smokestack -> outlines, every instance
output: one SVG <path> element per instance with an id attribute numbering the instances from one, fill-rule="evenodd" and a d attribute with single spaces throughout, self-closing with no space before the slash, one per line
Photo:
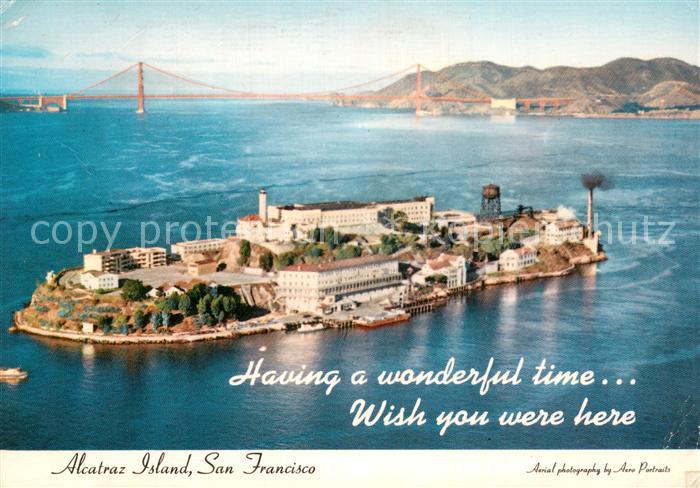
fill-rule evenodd
<path id="1" fill-rule="evenodd" d="M 259 207 L 258 214 L 263 223 L 267 223 L 267 196 L 265 188 L 261 188 L 259 192 Z"/>
<path id="2" fill-rule="evenodd" d="M 581 183 L 588 191 L 587 227 L 587 237 L 593 237 L 593 192 L 595 188 L 599 188 L 604 191 L 612 187 L 612 180 L 600 172 L 595 170 L 594 172 L 586 174 L 581 174 Z"/>
<path id="3" fill-rule="evenodd" d="M 588 197 L 587 220 L 587 237 L 592 237 L 593 233 L 593 190 L 592 188 L 588 190 Z"/>

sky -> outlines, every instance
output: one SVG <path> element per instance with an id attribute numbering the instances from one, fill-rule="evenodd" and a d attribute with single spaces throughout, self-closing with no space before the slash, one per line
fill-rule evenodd
<path id="1" fill-rule="evenodd" d="M 651 2 L 558 2 L 530 1 L 508 2 L 412 2 L 256 3 L 183 1 L 179 2 L 94 2 L 2 0 L 0 4 L 0 90 L 23 88 L 39 90 L 80 87 L 140 60 L 172 71 L 233 88 L 294 89 L 330 89 L 401 70 L 417 63 L 434 70 L 459 62 L 486 60 L 508 65 L 544 68 L 557 65 L 597 66 L 620 57 L 675 57 L 699 65 L 699 1 Z"/>

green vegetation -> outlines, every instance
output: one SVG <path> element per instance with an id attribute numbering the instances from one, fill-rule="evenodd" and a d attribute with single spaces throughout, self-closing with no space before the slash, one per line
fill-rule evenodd
<path id="1" fill-rule="evenodd" d="M 274 262 L 274 258 L 271 252 L 267 251 L 260 256 L 259 261 L 259 266 L 268 273 L 272 269 Z"/>
<path id="2" fill-rule="evenodd" d="M 238 264 L 241 266 L 245 266 L 248 262 L 250 258 L 251 254 L 251 243 L 247 240 L 244 239 L 240 241 L 239 254 Z"/>
<path id="3" fill-rule="evenodd" d="M 296 263 L 297 255 L 292 252 L 285 252 L 280 254 L 277 258 L 277 269 L 281 269 Z"/>
<path id="4" fill-rule="evenodd" d="M 140 301 L 146 298 L 148 289 L 141 281 L 137 280 L 126 280 L 122 287 L 121 294 L 124 299 L 131 302 Z"/>
<path id="5" fill-rule="evenodd" d="M 146 318 L 143 311 L 139 309 L 134 314 L 134 328 L 138 330 L 141 330 L 146 324 Z"/>
<path id="6" fill-rule="evenodd" d="M 338 260 L 353 258 L 360 257 L 362 253 L 362 250 L 360 246 L 350 245 L 344 245 L 337 249 L 334 257 Z"/>
<path id="7" fill-rule="evenodd" d="M 156 312 L 152 312 L 150 318 L 150 322 L 154 330 L 156 330 L 163 325 L 163 318 L 161 314 L 161 313 Z"/>
<path id="8" fill-rule="evenodd" d="M 97 327 L 102 330 L 104 334 L 109 334 L 112 328 L 112 316 L 106 315 L 100 315 L 97 319 Z"/>
<path id="9" fill-rule="evenodd" d="M 429 276 L 425 278 L 426 283 L 436 284 L 446 284 L 447 282 L 447 276 L 442 274 L 437 274 L 435 275 Z"/>
<path id="10" fill-rule="evenodd" d="M 114 319 L 113 323 L 113 327 L 121 334 L 128 334 L 128 327 L 127 323 L 128 319 L 125 315 L 119 313 Z"/>

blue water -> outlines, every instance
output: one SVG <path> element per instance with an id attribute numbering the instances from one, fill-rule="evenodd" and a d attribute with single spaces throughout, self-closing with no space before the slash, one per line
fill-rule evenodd
<path id="1" fill-rule="evenodd" d="M 78 103 L 62 114 L 1 114 L 1 192 L 1 364 L 29 369 L 31 379 L 17 386 L 0 385 L 0 447 L 12 449 L 275 448 L 623 448 L 696 447 L 699 420 L 698 241 L 699 123 L 687 121 L 458 118 L 415 119 L 411 114 L 336 108 L 320 104 L 280 103 L 152 103 L 145 117 L 134 115 L 132 104 Z M 268 334 L 231 341 L 187 346 L 108 347 L 61 342 L 7 333 L 12 311 L 22 306 L 46 271 L 81 263 L 75 237 L 78 221 L 104 222 L 110 229 L 122 221 L 115 246 L 138 245 L 140 221 L 226 221 L 255 210 L 257 188 L 267 186 L 271 203 L 349 198 L 375 199 L 435 194 L 438 208 L 478 209 L 481 184 L 500 183 L 506 210 L 520 203 L 537 207 L 569 206 L 583 217 L 587 198 L 579 183 L 579 174 L 594 167 L 614 175 L 615 189 L 595 194 L 600 221 L 612 222 L 609 261 L 598 266 L 598 273 L 484 291 L 412 320 L 411 324 L 372 330 L 332 330 L 311 334 Z M 495 387 L 482 398 L 474 387 L 384 387 L 347 385 L 349 373 L 361 368 L 373 375 L 386 368 L 441 369 L 451 355 L 461 368 L 480 367 L 493 355 L 499 368 L 514 367 L 519 357 L 526 359 L 523 383 L 517 387 Z M 346 381 L 327 397 L 321 387 L 230 387 L 227 379 L 261 356 L 270 369 L 340 369 Z M 349 409 L 356 397 L 410 407 L 419 396 L 430 422 L 421 427 L 352 427 Z M 611 384 L 585 387 L 533 386 L 526 381 L 543 356 L 564 370 L 591 369 Z M 495 421 L 502 410 L 563 409 L 569 420 L 558 427 L 499 427 Z M 571 420 L 585 396 L 593 410 L 636 410 L 634 426 L 574 427 Z M 442 438 L 432 420 L 441 410 L 491 411 L 492 423 L 482 427 L 452 426 Z M 33 222 L 66 222 L 57 235 L 61 240 L 70 224 L 74 237 L 67 245 L 33 243 L 30 232 Z M 666 245 L 642 241 L 643 216 L 652 221 L 675 222 Z M 648 239 L 659 240 L 667 226 L 652 226 Z M 638 242 L 627 244 L 635 224 Z M 107 243 L 102 234 L 88 249 Z M 42 226 L 38 238 L 47 239 L 48 231 Z"/>

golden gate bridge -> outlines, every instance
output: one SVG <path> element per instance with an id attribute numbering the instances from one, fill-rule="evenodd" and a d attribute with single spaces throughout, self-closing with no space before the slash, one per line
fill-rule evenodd
<path id="1" fill-rule="evenodd" d="M 163 69 L 144 62 L 137 62 L 85 88 L 62 95 L 24 95 L 0 96 L 0 100 L 14 104 L 21 108 L 55 111 L 67 110 L 68 100 L 115 100 L 132 99 L 137 101 L 137 113 L 144 113 L 146 100 L 181 99 L 230 99 L 324 101 L 410 101 L 415 108 L 416 115 L 420 115 L 426 102 L 468 104 L 493 104 L 495 99 L 471 87 L 459 84 L 453 80 L 446 80 L 459 95 L 429 95 L 424 92 L 421 80 L 421 74 L 424 68 L 420 63 L 394 73 L 354 85 L 333 90 L 311 92 L 285 93 L 256 92 L 236 90 L 192 79 Z M 144 85 L 144 68 L 194 87 L 204 88 L 215 92 L 153 93 L 146 92 Z M 347 93 L 407 74 L 415 69 L 415 87 L 409 95 L 393 95 L 362 92 L 353 94 Z M 543 111 L 547 108 L 557 108 L 570 102 L 575 99 L 560 97 L 510 98 L 514 108 L 529 111 L 532 106 L 538 107 Z M 136 70 L 137 76 L 136 93 L 127 94 L 91 92 L 107 83 L 132 71 Z"/>

